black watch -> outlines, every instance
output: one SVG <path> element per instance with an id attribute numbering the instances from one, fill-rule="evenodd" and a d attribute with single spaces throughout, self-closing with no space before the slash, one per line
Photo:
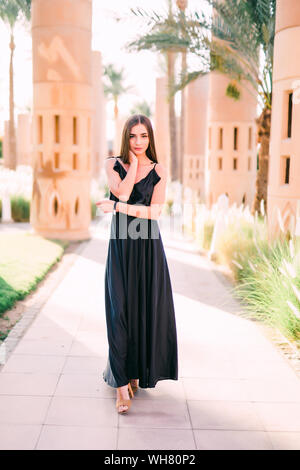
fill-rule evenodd
<path id="1" fill-rule="evenodd" d="M 115 201 L 114 203 L 113 210 L 113 214 L 116 215 L 116 204 L 120 201 Z"/>

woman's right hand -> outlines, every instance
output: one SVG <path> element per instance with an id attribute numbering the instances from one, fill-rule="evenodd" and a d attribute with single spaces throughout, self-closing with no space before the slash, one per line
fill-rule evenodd
<path id="1" fill-rule="evenodd" d="M 135 162 L 138 163 L 138 159 L 136 155 L 130 150 L 129 151 L 129 156 L 130 164 Z"/>

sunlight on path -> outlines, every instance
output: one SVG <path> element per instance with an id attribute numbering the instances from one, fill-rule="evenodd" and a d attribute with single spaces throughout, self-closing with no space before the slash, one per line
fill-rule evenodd
<path id="1" fill-rule="evenodd" d="M 104 271 L 109 239 L 94 227 L 94 235 L 20 341 L 0 373 L 0 448 L 58 449 L 274 449 L 300 448 L 300 382 L 292 368 L 261 332 L 257 324 L 239 316 L 239 305 L 211 269 L 211 264 L 206 258 L 180 249 L 174 241 L 168 245 L 168 237 L 162 233 L 173 289 L 179 348 L 179 381 L 159 381 L 155 389 L 140 389 L 127 416 L 118 416 L 115 410 L 115 390 L 107 386 L 101 377 L 108 353 L 104 303 Z"/>

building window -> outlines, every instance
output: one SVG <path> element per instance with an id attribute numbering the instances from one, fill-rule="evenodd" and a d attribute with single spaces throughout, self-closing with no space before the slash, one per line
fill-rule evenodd
<path id="1" fill-rule="evenodd" d="M 281 175 L 282 184 L 289 184 L 290 180 L 290 157 L 288 156 L 282 156 L 281 167 L 282 171 L 281 172 L 282 177 Z"/>
<path id="2" fill-rule="evenodd" d="M 237 157 L 233 158 L 233 169 L 236 170 L 237 170 L 237 158 L 235 158 Z"/>
<path id="3" fill-rule="evenodd" d="M 79 211 L 79 199 L 77 196 L 74 209 L 75 214 L 77 215 Z"/>
<path id="4" fill-rule="evenodd" d="M 73 155 L 73 170 L 77 170 L 78 168 L 78 155 L 79 154 L 75 153 Z"/>
<path id="5" fill-rule="evenodd" d="M 193 164 L 193 160 L 191 158 L 190 160 L 190 168 L 192 168 Z"/>
<path id="6" fill-rule="evenodd" d="M 223 149 L 223 128 L 219 128 L 219 149 Z"/>
<path id="7" fill-rule="evenodd" d="M 238 128 L 236 127 L 234 127 L 234 150 L 237 150 L 238 148 Z"/>
<path id="8" fill-rule="evenodd" d="M 53 202 L 53 207 L 55 217 L 58 213 L 58 201 L 56 195 Z"/>
<path id="9" fill-rule="evenodd" d="M 251 157 L 248 157 L 248 171 L 251 171 Z"/>
<path id="10" fill-rule="evenodd" d="M 54 122 L 55 130 L 54 128 L 55 136 L 55 143 L 59 143 L 60 141 L 60 117 L 59 115 L 55 115 L 54 118 Z"/>
<path id="11" fill-rule="evenodd" d="M 41 144 L 43 143 L 43 117 L 44 116 L 40 115 L 38 117 L 38 143 Z"/>
<path id="12" fill-rule="evenodd" d="M 199 159 L 197 159 L 196 167 L 198 170 L 199 166 Z"/>
<path id="13" fill-rule="evenodd" d="M 59 153 L 55 153 L 54 156 L 54 167 L 55 169 L 59 169 Z"/>
<path id="14" fill-rule="evenodd" d="M 252 127 L 249 127 L 248 132 L 248 149 L 251 150 L 252 148 Z"/>
<path id="15" fill-rule="evenodd" d="M 292 120 L 293 102 L 293 94 L 292 92 L 288 94 L 288 120 L 287 137 L 290 138 L 291 138 L 292 132 Z"/>
<path id="16" fill-rule="evenodd" d="M 77 126 L 77 117 L 73 117 L 73 144 L 77 145 L 78 142 L 77 129 L 78 131 Z"/>
<path id="17" fill-rule="evenodd" d="M 218 169 L 221 170 L 222 170 L 222 157 L 219 157 L 218 160 Z"/>

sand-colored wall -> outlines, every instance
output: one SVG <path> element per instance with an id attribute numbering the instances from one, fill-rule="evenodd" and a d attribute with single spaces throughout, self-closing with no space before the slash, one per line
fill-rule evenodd
<path id="1" fill-rule="evenodd" d="M 280 225 L 284 231 L 294 233 L 298 217 L 297 235 L 300 235 L 300 137 L 299 129 L 300 125 L 300 63 L 298 59 L 300 55 L 300 4 L 298 0 L 277 0 L 275 45 L 274 52 L 273 95 L 270 153 L 268 197 L 268 220 L 269 234 L 271 238 L 278 236 L 281 231 Z M 292 91 L 293 93 L 291 137 L 288 137 L 288 107 L 289 95 Z M 289 182 L 286 183 L 286 157 L 290 158 Z"/>
<path id="2" fill-rule="evenodd" d="M 17 149 L 17 165 L 27 165 L 32 166 L 32 137 L 31 133 L 32 129 L 31 124 L 31 116 L 28 112 L 23 114 L 18 114 L 17 119 L 16 137 Z"/>
<path id="3" fill-rule="evenodd" d="M 185 147 L 184 164 L 184 186 L 193 190 L 201 202 L 205 202 L 205 158 L 207 149 L 208 109 L 209 76 L 205 75 L 196 79 L 187 86 L 186 101 Z"/>
<path id="4" fill-rule="evenodd" d="M 103 89 L 103 79 L 102 81 L 103 74 L 102 59 L 100 51 L 92 51 L 92 71 L 93 93 L 92 105 L 93 107 L 92 132 L 92 143 L 93 147 L 92 152 L 92 175 L 95 179 L 99 178 L 104 159 L 106 158 L 108 154 L 106 130 L 106 100 Z"/>
<path id="5" fill-rule="evenodd" d="M 114 142 L 113 146 L 114 150 L 113 155 L 115 156 L 119 156 L 120 154 L 122 138 L 123 130 L 125 124 L 129 116 L 125 116 L 119 114 L 116 121 L 115 122 L 115 131 Z"/>
<path id="6" fill-rule="evenodd" d="M 33 155 L 34 175 L 33 198 L 31 208 L 31 222 L 36 232 L 47 237 L 66 239 L 84 239 L 89 237 L 89 225 L 91 218 L 90 186 L 91 174 L 92 131 L 91 124 L 92 112 L 91 39 L 92 17 L 92 0 L 33 0 L 32 5 L 33 84 Z"/>
<path id="7" fill-rule="evenodd" d="M 230 80 L 224 75 L 213 71 L 209 76 L 208 122 L 208 150 L 206 164 L 206 200 L 209 206 L 217 201 L 219 195 L 225 192 L 229 197 L 229 204 L 235 203 L 239 205 L 243 202 L 251 206 L 255 192 L 256 168 L 256 156 L 257 152 L 255 135 L 256 131 L 255 121 L 257 110 L 257 101 L 253 95 L 242 86 L 240 100 L 235 100 L 226 96 L 226 89 Z M 234 128 L 237 128 L 237 150 L 234 149 Z M 220 143 L 220 132 L 222 132 L 222 149 Z M 236 158 L 236 170 L 234 167 Z"/>
<path id="8" fill-rule="evenodd" d="M 158 161 L 162 163 L 167 169 L 170 176 L 170 144 L 169 121 L 169 106 L 167 102 L 168 84 L 167 77 L 158 77 L 156 80 L 156 98 L 155 105 L 154 128 L 154 132 L 157 155 Z"/>

